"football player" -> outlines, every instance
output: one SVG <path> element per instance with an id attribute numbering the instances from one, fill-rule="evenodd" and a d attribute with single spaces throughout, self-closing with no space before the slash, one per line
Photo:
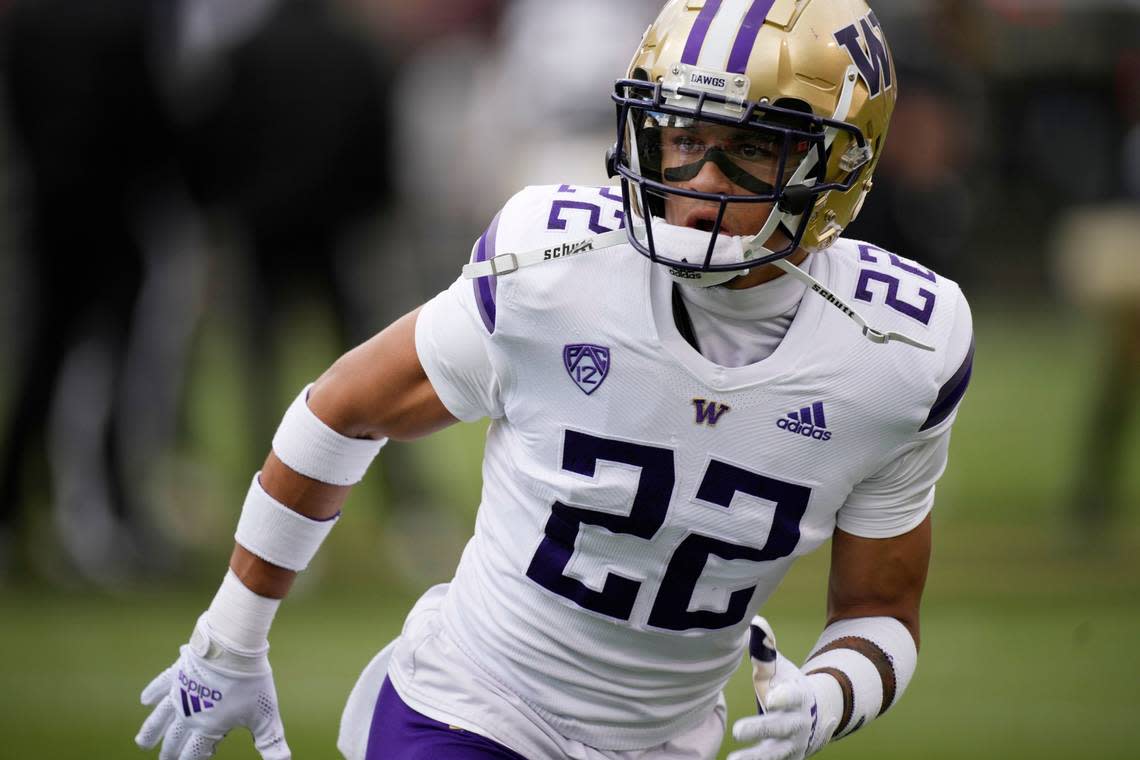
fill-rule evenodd
<path id="1" fill-rule="evenodd" d="M 916 669 L 920 602 L 928 563 L 935 484 L 946 465 L 950 430 L 972 369 L 970 312 L 957 285 L 905 257 L 839 236 L 869 191 L 897 91 L 893 64 L 880 23 L 862 0 L 671 0 L 645 34 L 627 75 L 615 88 L 619 133 L 607 161 L 621 188 L 529 187 L 508 201 L 475 245 L 471 261 L 452 287 L 339 360 L 290 406 L 243 505 L 228 575 L 175 663 L 143 691 L 143 702 L 157 706 L 136 739 L 145 748 L 162 742 L 162 758 L 205 758 L 230 727 L 249 726 L 264 759 L 288 757 L 268 659 L 267 633 L 279 603 L 338 518 L 341 503 L 386 440 L 420 437 L 452 423 L 489 417 L 478 523 L 451 582 L 429 589 L 409 613 L 401 634 L 366 667 L 346 705 L 338 746 L 349 760 L 389 758 L 714 758 L 727 731 L 723 687 L 746 650 L 751 652 L 760 714 L 736 722 L 732 760 L 802 758 L 859 729 L 897 703 Z M 831 539 L 828 620 L 802 666 L 777 654 L 770 628 L 750 613 L 762 607 L 792 563 Z"/>

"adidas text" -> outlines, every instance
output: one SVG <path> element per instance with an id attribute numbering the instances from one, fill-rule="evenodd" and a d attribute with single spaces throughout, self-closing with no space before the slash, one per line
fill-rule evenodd
<path id="1" fill-rule="evenodd" d="M 781 418 L 776 424 L 781 429 L 820 441 L 829 441 L 832 437 L 832 433 L 829 431 L 810 424 L 804 424 L 798 421 L 785 418 Z"/>
<path id="2" fill-rule="evenodd" d="M 222 693 L 216 689 L 211 689 L 205 685 L 193 679 L 188 678 L 182 671 L 179 671 L 179 682 L 188 694 L 217 702 L 221 701 L 223 697 Z"/>

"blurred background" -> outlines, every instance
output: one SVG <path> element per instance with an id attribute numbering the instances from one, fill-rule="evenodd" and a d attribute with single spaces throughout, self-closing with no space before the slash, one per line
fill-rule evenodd
<path id="1" fill-rule="evenodd" d="M 170 662 L 223 575 L 241 499 L 287 403 L 337 356 L 449 284 L 497 207 L 524 183 L 607 184 L 602 157 L 614 130 L 609 93 L 658 7 L 658 0 L 0 0 L 0 690 L 0 758 L 142 758 L 131 741 L 146 712 L 136 700 L 146 682 Z M 923 653 L 916 680 L 890 716 L 828 750 L 830 758 L 1132 758 L 1140 741 L 1140 433 L 1140 3 L 1135 0 L 881 0 L 873 5 L 892 43 L 901 87 L 893 127 L 867 208 L 848 232 L 921 261 L 962 283 L 974 306 L 978 358 L 936 510 L 936 547 L 924 607 Z M 390 445 L 350 500 L 341 525 L 281 611 L 271 638 L 287 734 L 297 758 L 332 758 L 340 709 L 361 667 L 395 634 L 417 594 L 450 576 L 474 522 L 484 427 L 460 425 L 422 442 Z M 827 550 L 798 565 L 766 610 L 788 655 L 801 660 L 823 624 Z M 750 711 L 752 700 L 743 668 L 729 689 L 732 718 Z M 256 758 L 247 736 L 224 741 L 218 758 Z"/>

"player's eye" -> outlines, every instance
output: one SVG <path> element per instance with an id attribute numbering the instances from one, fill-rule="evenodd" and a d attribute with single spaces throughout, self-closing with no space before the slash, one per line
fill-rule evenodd
<path id="1" fill-rule="evenodd" d="M 768 141 L 743 141 L 737 142 L 730 146 L 729 151 L 732 155 L 747 161 L 754 161 L 767 160 L 775 155 L 772 143 Z"/>
<path id="2" fill-rule="evenodd" d="M 691 135 L 683 134 L 674 137 L 673 142 L 673 148 L 680 153 L 688 155 L 695 154 L 702 154 L 707 150 L 704 142 Z"/>

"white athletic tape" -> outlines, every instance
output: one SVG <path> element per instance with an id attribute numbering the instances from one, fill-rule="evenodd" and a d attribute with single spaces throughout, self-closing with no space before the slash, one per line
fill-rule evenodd
<path id="1" fill-rule="evenodd" d="M 843 700 L 819 699 L 820 718 L 835 718 L 838 722 L 835 738 L 847 735 L 880 715 L 898 701 L 914 674 L 917 662 L 917 649 L 913 638 L 907 628 L 898 620 L 890 617 L 867 617 L 841 620 L 826 627 L 802 668 L 812 680 L 828 674 L 840 683 Z M 824 683 L 816 679 L 815 684 Z"/>
<path id="2" fill-rule="evenodd" d="M 280 567 L 298 572 L 305 569 L 338 519 L 339 515 L 324 521 L 313 520 L 276 501 L 264 490 L 259 481 L 260 471 L 254 477 L 245 501 L 234 538 L 241 546 L 262 559 Z"/>
<path id="3" fill-rule="evenodd" d="M 204 621 L 211 638 L 216 638 L 227 650 L 251 656 L 265 653 L 268 647 L 267 636 L 281 600 L 261 596 L 247 588 L 231 568 L 228 572 L 204 616 Z"/>
<path id="4" fill-rule="evenodd" d="M 354 485 L 362 479 L 369 465 L 388 439 L 373 440 L 349 438 L 330 428 L 309 409 L 307 399 L 311 384 L 300 393 L 288 409 L 273 439 L 272 448 L 278 459 L 291 469 L 307 477 L 328 484 L 341 486 Z"/>

